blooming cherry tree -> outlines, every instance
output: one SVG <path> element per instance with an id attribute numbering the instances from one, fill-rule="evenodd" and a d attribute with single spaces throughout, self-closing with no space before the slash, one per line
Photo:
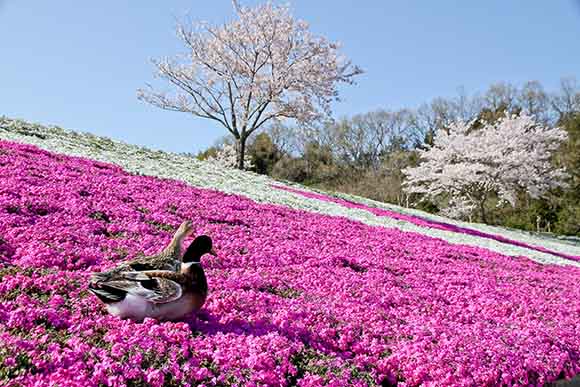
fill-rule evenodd
<path id="1" fill-rule="evenodd" d="M 562 169 L 554 168 L 550 161 L 551 155 L 567 137 L 565 130 L 545 126 L 535 121 L 533 117 L 525 115 L 507 115 L 493 123 L 484 123 L 481 128 L 475 129 L 472 122 L 455 122 L 445 129 L 440 129 L 436 132 L 433 146 L 419 152 L 423 162 L 416 167 L 406 168 L 404 172 L 407 178 L 405 188 L 407 192 L 422 195 L 422 199 L 448 199 L 448 207 L 443 211 L 449 216 L 459 218 L 478 211 L 483 222 L 487 222 L 485 208 L 486 202 L 492 194 L 497 196 L 500 201 L 498 205 L 506 204 L 515 205 L 518 192 L 525 192 L 534 198 L 540 197 L 549 189 L 565 185 L 564 180 L 566 174 Z"/>
<path id="2" fill-rule="evenodd" d="M 338 54 L 339 45 L 311 33 L 307 23 L 292 16 L 288 7 L 268 3 L 251 8 L 241 7 L 234 1 L 236 19 L 220 26 L 212 26 L 206 23 L 197 23 L 192 26 L 180 23 L 177 27 L 178 36 L 187 49 L 183 55 L 154 61 L 157 76 L 169 82 L 173 88 L 171 92 L 156 92 L 150 85 L 148 89 L 138 91 L 139 99 L 164 109 L 190 113 L 195 116 L 218 121 L 236 138 L 238 168 L 243 169 L 246 140 L 259 128 L 270 121 L 280 119 L 292 119 L 302 122 L 308 122 L 329 114 L 332 101 L 338 99 L 337 84 L 341 82 L 352 83 L 353 77 L 363 71 Z"/>

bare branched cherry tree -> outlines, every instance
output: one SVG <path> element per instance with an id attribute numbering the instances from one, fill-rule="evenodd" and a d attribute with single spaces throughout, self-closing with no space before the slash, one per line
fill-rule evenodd
<path id="1" fill-rule="evenodd" d="M 331 102 L 338 99 L 338 82 L 353 83 L 353 77 L 363 72 L 339 54 L 339 46 L 323 37 L 312 35 L 306 22 L 294 18 L 287 7 L 268 3 L 251 8 L 242 7 L 234 0 L 235 20 L 220 26 L 212 26 L 205 23 L 179 23 L 176 32 L 188 51 L 183 55 L 155 60 L 156 75 L 170 83 L 171 92 L 157 92 L 150 85 L 147 90 L 138 90 L 139 99 L 164 109 L 190 113 L 195 116 L 217 121 L 235 137 L 238 155 L 238 168 L 243 169 L 246 141 L 255 131 L 271 121 L 281 119 L 292 119 L 302 123 L 309 122 L 330 114 Z"/>

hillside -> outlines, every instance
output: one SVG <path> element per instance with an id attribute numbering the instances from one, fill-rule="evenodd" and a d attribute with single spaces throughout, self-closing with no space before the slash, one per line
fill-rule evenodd
<path id="1" fill-rule="evenodd" d="M 454 221 L 419 212 L 348 196 L 324 194 L 250 173 L 220 169 L 189 157 L 145 149 L 97 137 L 8 119 L 0 119 L 0 352 L 0 384 L 11 386 L 139 386 L 219 385 L 224 386 L 342 386 L 541 385 L 580 374 L 580 245 L 573 241 Z M 85 287 L 90 272 L 106 269 L 123 260 L 160 250 L 183 219 L 192 219 L 198 233 L 208 233 L 215 240 L 218 257 L 203 260 L 210 283 L 210 296 L 202 314 L 180 323 L 159 323 L 148 319 L 142 325 L 111 317 Z"/>

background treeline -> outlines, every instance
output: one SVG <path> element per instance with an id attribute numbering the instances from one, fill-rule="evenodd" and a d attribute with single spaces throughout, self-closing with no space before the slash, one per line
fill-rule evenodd
<path id="1" fill-rule="evenodd" d="M 255 137 L 248 150 L 255 172 L 323 189 L 349 193 L 404 206 L 415 206 L 416 199 L 407 195 L 401 187 L 406 178 L 402 170 L 419 162 L 417 150 L 432 144 L 434 133 L 457 120 L 494 121 L 507 113 L 516 114 L 523 112 L 534 115 L 537 120 L 552 126 L 560 126 L 568 132 L 569 138 L 554 157 L 553 164 L 565 167 L 571 176 L 568 188 L 552 192 L 544 199 L 533 199 L 522 193 L 516 207 L 488 208 L 488 223 L 530 230 L 539 230 L 571 235 L 580 235 L 580 85 L 575 78 L 563 78 L 557 90 L 547 91 L 538 81 L 530 81 L 518 86 L 508 83 L 493 84 L 484 93 L 468 94 L 462 89 L 452 98 L 436 98 L 416 109 L 380 110 L 327 122 L 312 123 L 309 127 L 297 127 L 280 124 L 273 125 Z M 230 139 L 225 138 L 216 145 L 197 155 L 200 160 L 215 154 Z M 434 203 L 417 204 L 419 208 L 432 212 L 439 210 Z"/>

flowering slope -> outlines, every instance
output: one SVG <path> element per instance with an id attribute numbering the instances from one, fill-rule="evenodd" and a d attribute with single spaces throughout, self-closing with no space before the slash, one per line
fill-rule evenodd
<path id="1" fill-rule="evenodd" d="M 302 195 L 287 191 L 270 189 L 274 181 L 266 176 L 222 168 L 218 165 L 202 162 L 187 156 L 151 150 L 86 133 L 80 133 L 69 131 L 56 127 L 49 127 L 0 117 L 0 139 L 34 144 L 46 150 L 113 163 L 132 173 L 175 179 L 197 187 L 216 189 L 220 191 L 244 196 L 259 202 L 278 204 L 294 208 L 327 215 L 337 215 L 360 221 L 368 225 L 390 227 L 440 238 L 454 244 L 482 247 L 501 254 L 513 256 L 525 256 L 538 262 L 580 266 L 580 263 L 543 252 L 472 235 L 432 228 L 422 227 L 407 221 L 383 216 L 377 216 L 364 209 L 346 207 L 336 203 L 306 197 Z M 468 228 L 476 228 L 487 233 L 504 236 L 531 245 L 539 245 L 556 252 L 580 256 L 580 245 L 575 246 L 558 240 L 552 240 L 505 229 L 469 223 Z M 405 214 L 418 215 L 423 218 L 439 220 L 451 224 L 466 226 L 462 223 L 415 210 L 382 203 L 373 202 L 363 198 L 341 195 L 352 201 L 359 202 Z"/>
<path id="2" fill-rule="evenodd" d="M 344 199 L 348 201 L 363 204 L 369 207 L 388 210 L 389 211 L 433 221 L 446 223 L 464 228 L 468 228 L 483 232 L 487 234 L 501 235 L 512 240 L 530 244 L 541 244 L 545 247 L 558 252 L 570 253 L 576 256 L 580 256 L 580 237 L 569 235 L 560 235 L 547 232 L 538 232 L 516 229 L 458 220 L 453 219 L 434 214 L 409 207 L 402 207 L 397 205 L 339 192 L 322 192 L 328 195 Z"/>
<path id="3" fill-rule="evenodd" d="M 374 385 L 515 385 L 540 384 L 580 372 L 580 269 L 569 266 L 542 265 L 522 257 L 509 257 L 476 247 L 451 245 L 442 240 L 382 227 L 373 227 L 342 217 L 332 217 L 255 202 L 245 198 L 209 190 L 196 189 L 179 182 L 129 174 L 114 165 L 48 153 L 31 146 L 0 142 L 0 280 L 0 386 L 65 386 L 182 385 L 361 386 Z M 174 228 L 185 218 L 194 220 L 197 232 L 211 234 L 220 257 L 204 259 L 210 285 L 210 297 L 200 317 L 177 323 L 157 323 L 151 319 L 139 324 L 108 316 L 99 302 L 85 290 L 89 272 L 108 268 L 122 260 L 157 251 L 168 241 Z"/>
<path id="4" fill-rule="evenodd" d="M 575 256 L 556 251 L 552 251 L 541 246 L 534 246 L 518 241 L 509 239 L 505 237 L 447 223 L 399 213 L 392 211 L 369 206 L 364 204 L 344 199 L 301 190 L 294 188 L 278 185 L 272 185 L 273 188 L 293 192 L 310 198 L 337 203 L 346 207 L 363 209 L 379 216 L 384 216 L 409 222 L 422 227 L 432 228 L 477 236 L 479 237 L 492 239 L 500 242 L 535 250 L 561 257 L 569 260 L 580 261 L 580 256 Z"/>

